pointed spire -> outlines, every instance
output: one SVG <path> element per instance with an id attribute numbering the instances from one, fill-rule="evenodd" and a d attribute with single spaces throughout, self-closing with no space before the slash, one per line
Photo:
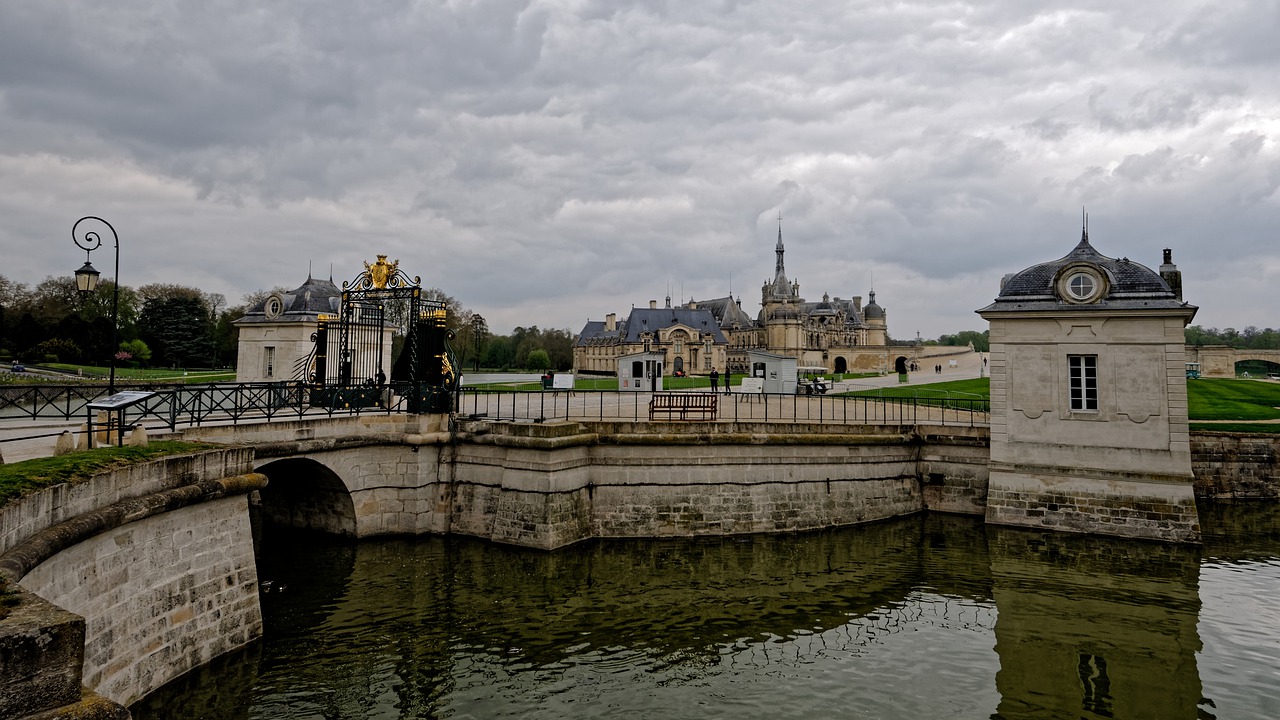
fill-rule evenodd
<path id="1" fill-rule="evenodd" d="M 782 238 L 782 231 L 781 227 L 782 215 L 779 211 L 778 218 L 778 237 L 775 250 L 776 256 L 774 285 L 775 287 L 775 292 L 788 293 L 788 283 L 786 279 L 784 264 L 784 248 Z"/>
<path id="2" fill-rule="evenodd" d="M 1089 246 L 1088 231 L 1088 215 L 1083 206 L 1082 207 L 1082 236 L 1080 245 L 1085 246 Z"/>

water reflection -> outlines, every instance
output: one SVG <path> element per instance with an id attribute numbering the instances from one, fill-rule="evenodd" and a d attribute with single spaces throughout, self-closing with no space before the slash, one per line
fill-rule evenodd
<path id="1" fill-rule="evenodd" d="M 987 528 L 971 519 L 937 515 L 805 535 L 693 540 L 601 541 L 547 553 L 454 538 L 404 539 L 341 544 L 296 537 L 268 538 L 259 574 L 273 581 L 273 591 L 262 596 L 267 633 L 262 643 L 168 686 L 133 708 L 136 718 L 743 717 L 1195 718 L 1216 710 L 1201 698 L 1201 592 L 1216 592 L 1222 580 L 1202 589 L 1198 549 Z M 1205 551 L 1260 557 L 1280 546 L 1275 510 L 1244 516 L 1267 539 L 1242 542 L 1230 528 L 1231 512 L 1205 518 Z M 1280 631 L 1261 627 L 1275 646 Z"/>
<path id="2" fill-rule="evenodd" d="M 1201 648 L 1196 626 L 1201 604 L 1198 592 L 1199 553 L 1194 547 L 1132 542 L 1118 543 L 1104 539 L 988 528 L 987 533 L 991 558 L 993 596 L 1000 615 L 994 634 L 1001 667 L 995 682 L 1001 698 L 997 717 L 1012 720 L 1020 718 L 1196 718 L 1201 691 L 1195 653 Z"/>

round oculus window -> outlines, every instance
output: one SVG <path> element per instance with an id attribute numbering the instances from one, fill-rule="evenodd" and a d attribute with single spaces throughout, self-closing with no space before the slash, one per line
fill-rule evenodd
<path id="1" fill-rule="evenodd" d="M 1066 270 L 1057 282 L 1058 295 L 1067 302 L 1079 304 L 1096 302 L 1107 292 L 1107 283 L 1096 269 L 1089 267 L 1081 267 L 1077 266 Z"/>
<path id="2" fill-rule="evenodd" d="M 1078 300 L 1084 300 L 1090 298 L 1095 292 L 1097 288 L 1097 280 L 1090 274 L 1082 272 L 1078 272 L 1073 274 L 1068 278 L 1066 287 L 1069 294 L 1074 298 Z"/>
<path id="3" fill-rule="evenodd" d="M 281 299 L 276 296 L 271 296 L 266 302 L 264 310 L 266 317 L 273 319 L 277 317 L 281 314 L 283 307 Z"/>

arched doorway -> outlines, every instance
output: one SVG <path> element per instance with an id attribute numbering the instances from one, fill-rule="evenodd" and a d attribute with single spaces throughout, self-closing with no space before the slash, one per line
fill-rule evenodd
<path id="1" fill-rule="evenodd" d="M 674 358 L 673 365 L 673 372 L 678 376 L 683 375 L 684 371 L 684 362 L 683 357 L 678 356 Z"/>
<path id="2" fill-rule="evenodd" d="M 908 372 L 908 359 L 904 356 L 900 356 L 895 359 L 895 372 L 899 374 L 904 374 Z"/>
<path id="3" fill-rule="evenodd" d="M 836 356 L 834 363 L 834 372 L 837 374 L 842 374 L 848 372 L 846 359 L 842 356 Z"/>
<path id="4" fill-rule="evenodd" d="M 337 474 L 323 464 L 308 458 L 289 458 L 268 463 L 257 470 L 269 477 L 268 485 L 260 491 L 262 524 L 266 526 L 313 530 L 350 537 L 356 536 L 356 522 L 353 502 L 349 491 Z"/>

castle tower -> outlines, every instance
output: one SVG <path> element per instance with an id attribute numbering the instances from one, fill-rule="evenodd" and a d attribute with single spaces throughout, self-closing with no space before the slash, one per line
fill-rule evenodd
<path id="1" fill-rule="evenodd" d="M 1086 228 L 1078 245 L 1066 256 L 1005 277 L 997 301 L 977 312 L 990 323 L 991 451 L 987 517 L 988 523 L 1178 542 L 1197 542 L 1200 533 L 1193 491 L 1184 364 L 1184 329 L 1198 309 L 1182 301 L 1163 276 L 1136 262 L 1104 256 L 1090 245 Z"/>

